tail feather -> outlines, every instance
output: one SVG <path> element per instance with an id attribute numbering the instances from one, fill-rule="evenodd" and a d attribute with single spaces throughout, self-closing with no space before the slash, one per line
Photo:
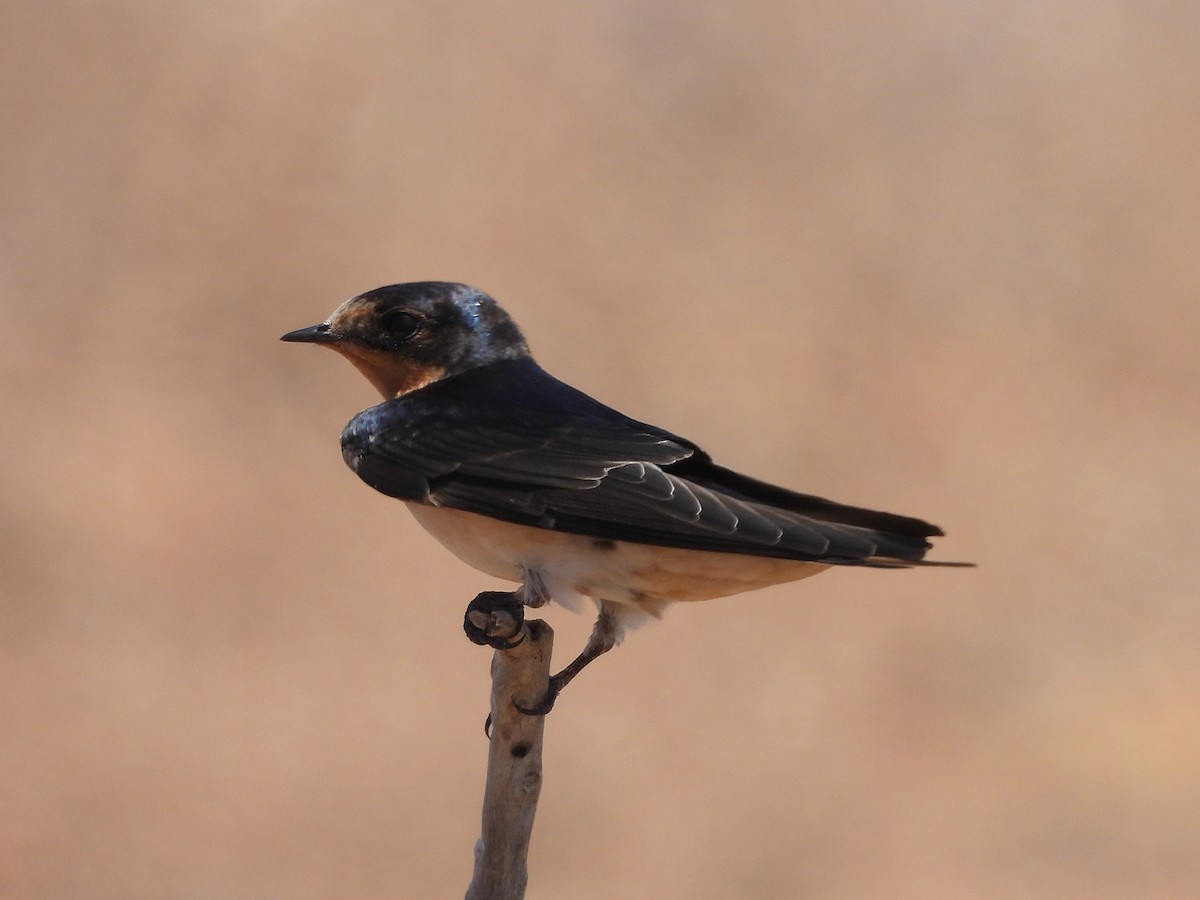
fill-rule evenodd
<path id="1" fill-rule="evenodd" d="M 937 561 L 921 559 L 905 559 L 882 556 L 874 556 L 855 562 L 866 567 L 896 569 L 903 568 L 926 567 L 973 568 L 977 565 L 971 562 L 955 561 Z"/>
<path id="2" fill-rule="evenodd" d="M 671 467 L 671 471 L 712 489 L 747 500 L 791 511 L 818 521 L 881 532 L 903 538 L 918 538 L 939 537 L 945 535 L 941 528 L 921 519 L 843 504 L 813 495 L 803 494 L 746 476 L 705 459 L 690 458 Z"/>

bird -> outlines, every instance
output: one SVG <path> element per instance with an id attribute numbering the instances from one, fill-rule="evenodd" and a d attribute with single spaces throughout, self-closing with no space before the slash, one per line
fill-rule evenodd
<path id="1" fill-rule="evenodd" d="M 340 437 L 344 462 L 371 488 L 405 502 L 419 524 L 459 559 L 490 576 L 519 585 L 511 592 L 483 592 L 476 599 L 480 609 L 508 605 L 516 612 L 552 601 L 576 611 L 593 602 L 598 615 L 582 653 L 550 679 L 545 697 L 521 711 L 544 716 L 562 690 L 583 668 L 621 642 L 627 631 L 657 617 L 672 603 L 713 599 L 810 577 L 834 567 L 898 568 L 972 565 L 923 559 L 942 529 L 921 519 L 844 504 L 763 482 L 717 464 L 696 443 L 662 428 L 633 419 L 552 376 L 537 364 L 516 321 L 487 293 L 462 283 L 427 281 L 387 285 L 347 299 L 322 323 L 283 334 L 282 340 L 332 348 L 353 364 L 385 399 L 351 418 Z M 506 646 L 471 630 L 469 614 L 465 626 L 474 641 Z"/>

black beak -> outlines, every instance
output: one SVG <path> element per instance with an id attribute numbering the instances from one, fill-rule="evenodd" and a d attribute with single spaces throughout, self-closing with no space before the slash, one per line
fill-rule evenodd
<path id="1" fill-rule="evenodd" d="M 320 344 L 330 344 L 337 343 L 341 337 L 331 331 L 328 322 L 312 326 L 292 331 L 283 335 L 280 340 L 290 342 L 304 342 Z"/>

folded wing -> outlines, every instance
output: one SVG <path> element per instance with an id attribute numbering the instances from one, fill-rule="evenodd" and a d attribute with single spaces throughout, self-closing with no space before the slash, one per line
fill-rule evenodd
<path id="1" fill-rule="evenodd" d="M 373 488 L 400 499 L 477 513 L 520 524 L 595 537 L 675 547 L 844 564 L 895 566 L 918 564 L 929 546 L 925 538 L 942 533 L 934 526 L 917 519 L 846 506 L 751 479 L 716 465 L 691 441 L 628 418 L 549 376 L 528 359 L 481 367 L 364 411 L 352 420 L 342 435 L 345 461 Z"/>

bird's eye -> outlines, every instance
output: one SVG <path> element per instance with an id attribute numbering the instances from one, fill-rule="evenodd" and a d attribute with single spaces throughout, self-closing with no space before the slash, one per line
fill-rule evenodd
<path id="1" fill-rule="evenodd" d="M 391 344 L 396 347 L 410 338 L 419 330 L 421 322 L 415 315 L 403 309 L 395 308 L 382 313 L 380 321 L 381 326 Z"/>

